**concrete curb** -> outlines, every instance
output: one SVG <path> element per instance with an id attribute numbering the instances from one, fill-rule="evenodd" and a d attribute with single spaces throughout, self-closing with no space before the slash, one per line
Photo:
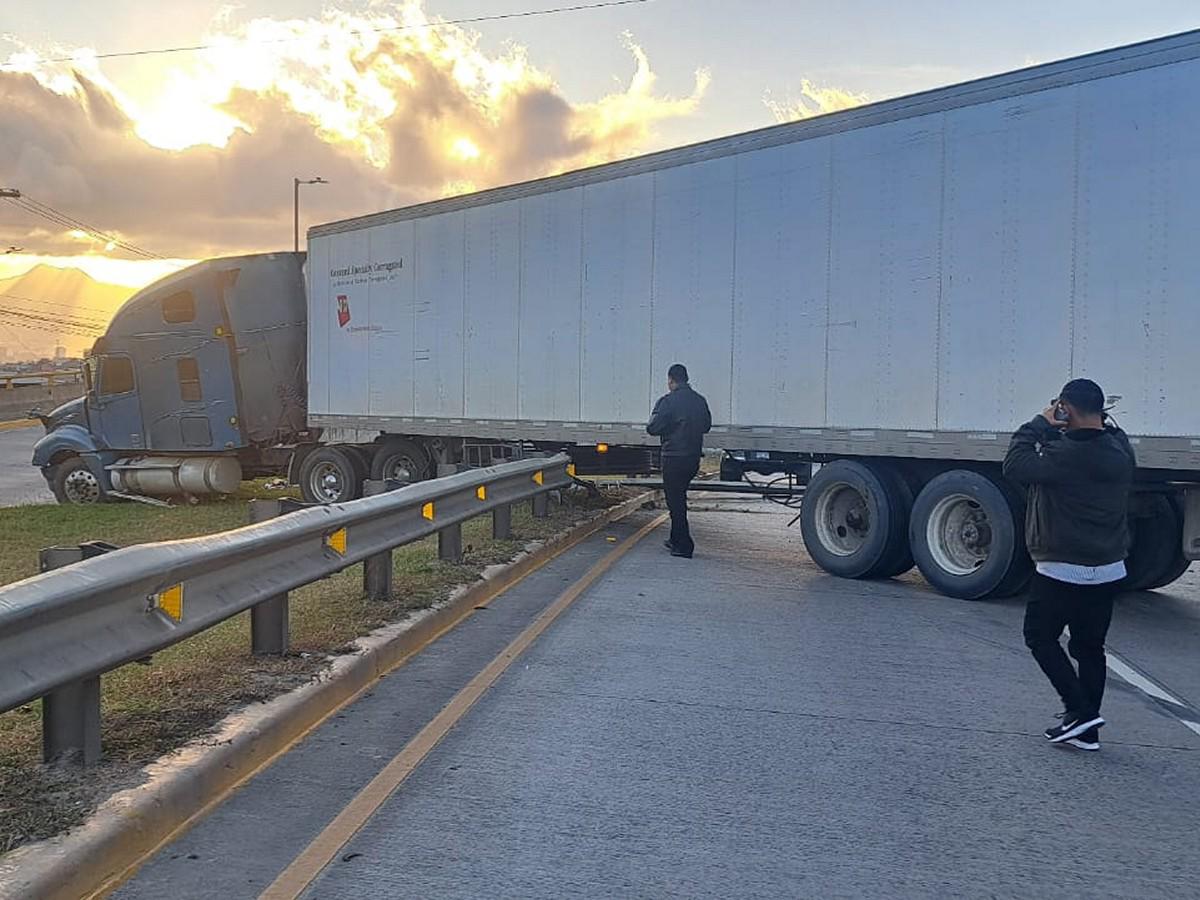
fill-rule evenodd
<path id="1" fill-rule="evenodd" d="M 469 616 L 475 607 L 491 601 L 527 575 L 610 524 L 636 511 L 654 497 L 653 491 L 620 504 L 550 540 L 534 544 L 509 564 L 489 568 L 481 580 L 458 591 L 442 604 L 358 640 L 358 653 L 340 656 L 316 681 L 262 704 L 233 713 L 213 733 L 146 767 L 147 782 L 108 798 L 85 824 L 66 834 L 13 851 L 0 864 L 0 899 L 5 900 L 64 900 L 105 895 L 126 879 L 145 857 L 220 802 L 234 788 L 269 764 L 325 719 L 431 641 Z"/>

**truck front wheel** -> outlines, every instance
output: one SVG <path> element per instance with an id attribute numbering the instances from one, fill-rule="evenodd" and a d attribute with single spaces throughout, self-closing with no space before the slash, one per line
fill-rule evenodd
<path id="1" fill-rule="evenodd" d="M 300 467 L 299 484 L 305 501 L 319 503 L 337 503 L 350 501 L 360 496 L 361 488 L 358 465 L 343 448 L 335 446 L 322 446 L 306 455 Z"/>
<path id="2" fill-rule="evenodd" d="M 72 457 L 54 465 L 48 477 L 48 481 L 58 503 L 63 504 L 89 505 L 101 502 L 103 498 L 103 491 L 98 479 L 81 457 Z"/>
<path id="3" fill-rule="evenodd" d="M 937 476 L 922 489 L 915 502 L 910 525 L 910 543 L 917 566 L 929 583 L 941 593 L 957 598 L 974 600 L 1017 593 L 1025 587 L 1032 571 L 1032 564 L 1025 550 L 1023 535 L 1024 504 L 1016 492 L 977 472 L 966 470 L 953 470 Z"/>
<path id="4" fill-rule="evenodd" d="M 806 548 L 816 564 L 830 574 L 847 578 L 889 577 L 904 569 L 907 555 L 906 523 L 909 511 L 897 479 L 890 472 L 867 463 L 850 460 L 836 460 L 822 466 L 808 485 L 801 510 L 801 529 Z"/>

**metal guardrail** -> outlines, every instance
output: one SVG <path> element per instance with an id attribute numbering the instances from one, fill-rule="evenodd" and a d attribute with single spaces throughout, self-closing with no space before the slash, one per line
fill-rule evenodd
<path id="1" fill-rule="evenodd" d="M 43 386 L 53 387 L 57 384 L 69 384 L 82 383 L 83 376 L 81 371 L 73 370 L 62 370 L 64 371 L 0 374 L 0 390 L 14 390 L 20 388 Z"/>
<path id="2" fill-rule="evenodd" d="M 568 457 L 561 455 L 464 472 L 345 503 L 307 508 L 234 530 L 196 538 L 130 546 L 50 571 L 0 589 L 0 713 L 43 697 L 43 753 L 49 760 L 70 751 L 87 765 L 99 757 L 99 675 L 148 656 L 247 610 L 252 610 L 252 642 L 256 651 L 283 652 L 287 644 L 287 592 L 366 560 L 366 591 L 373 596 L 390 593 L 391 550 L 437 533 L 442 558 L 461 556 L 461 523 L 491 511 L 497 536 L 507 536 L 513 503 L 533 499 L 536 514 L 544 515 L 547 493 L 571 485 Z M 279 501 L 268 501 L 251 515 L 258 520 L 277 513 Z M 385 490 L 383 483 L 367 483 L 373 493 Z"/>

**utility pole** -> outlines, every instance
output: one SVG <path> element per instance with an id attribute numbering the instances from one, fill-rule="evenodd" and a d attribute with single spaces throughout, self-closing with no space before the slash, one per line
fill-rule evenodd
<path id="1" fill-rule="evenodd" d="M 294 251 L 298 253 L 299 247 L 299 188 L 301 184 L 329 184 L 319 176 L 312 179 L 302 180 L 297 177 L 293 178 L 294 186 Z"/>

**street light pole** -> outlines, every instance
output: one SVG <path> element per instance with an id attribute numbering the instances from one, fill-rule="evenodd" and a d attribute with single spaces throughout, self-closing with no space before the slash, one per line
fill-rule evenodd
<path id="1" fill-rule="evenodd" d="M 302 180 L 297 177 L 293 178 L 294 186 L 294 251 L 298 253 L 299 247 L 299 188 L 301 184 L 329 184 L 319 176 L 312 179 Z"/>
<path id="2" fill-rule="evenodd" d="M 0 199 L 19 199 L 22 197 L 20 190 L 12 188 L 0 188 Z M 8 255 L 22 252 L 23 248 L 11 244 L 7 249 L 3 251 L 3 255 Z"/>

